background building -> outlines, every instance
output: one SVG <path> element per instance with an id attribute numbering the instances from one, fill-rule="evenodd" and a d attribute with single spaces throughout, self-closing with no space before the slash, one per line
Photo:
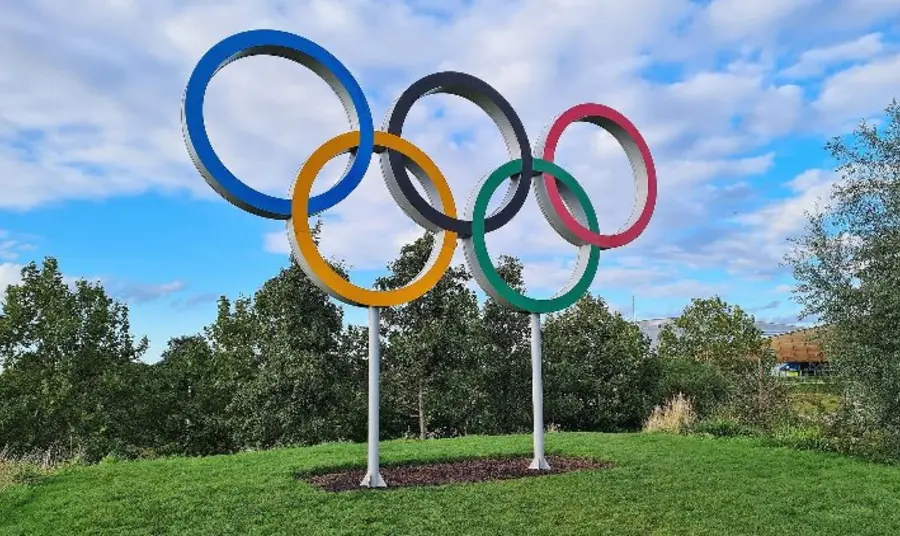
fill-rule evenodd
<path id="1" fill-rule="evenodd" d="M 762 332 L 764 336 L 769 338 L 776 355 L 777 365 L 773 371 L 775 374 L 789 376 L 807 376 L 825 374 L 829 372 L 827 360 L 824 356 L 816 337 L 820 327 L 804 327 L 793 325 L 759 321 L 755 324 Z M 673 321 L 673 318 L 659 318 L 638 321 L 636 322 L 643 333 L 651 339 L 651 344 L 655 347 L 658 342 L 659 334 L 663 326 Z"/>

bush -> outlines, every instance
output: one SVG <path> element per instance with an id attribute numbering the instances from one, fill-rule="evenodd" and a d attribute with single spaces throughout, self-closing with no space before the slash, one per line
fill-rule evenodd
<path id="1" fill-rule="evenodd" d="M 814 426 L 790 426 L 778 430 L 766 438 L 765 443 L 771 445 L 785 447 L 801 450 L 813 450 L 825 452 L 834 452 L 839 449 L 834 439 L 828 436 L 820 427 Z"/>
<path id="2" fill-rule="evenodd" d="M 817 378 L 799 377 L 777 377 L 778 383 L 786 388 L 793 394 L 807 393 L 828 394 L 839 394 L 841 385 L 837 379 L 832 377 Z"/>
<path id="3" fill-rule="evenodd" d="M 694 411 L 690 400 L 684 397 L 683 393 L 679 393 L 668 401 L 664 405 L 655 407 L 650 416 L 645 423 L 644 428 L 644 432 L 663 432 L 676 434 L 680 434 L 691 426 L 696 421 L 696 415 Z"/>
<path id="4" fill-rule="evenodd" d="M 43 451 L 36 451 L 22 455 L 15 455 L 5 446 L 0 452 L 0 490 L 12 485 L 32 485 L 37 483 L 46 476 L 63 467 L 81 463 L 82 458 L 79 454 L 74 455 L 55 448 L 50 448 Z"/>
<path id="5" fill-rule="evenodd" d="M 611 432 L 640 430 L 652 409 L 659 401 L 657 397 L 660 375 L 658 360 L 650 349 L 650 343 L 637 326 L 610 310 L 602 299 L 587 295 L 566 311 L 548 316 L 543 329 L 544 358 L 546 365 L 544 376 L 544 404 L 546 418 L 569 431 L 598 431 Z"/>
<path id="6" fill-rule="evenodd" d="M 831 438 L 835 450 L 846 454 L 883 462 L 893 462 L 900 461 L 900 431 L 884 427 L 876 418 L 871 409 L 862 404 L 854 403 L 844 399 L 835 415 L 827 420 L 824 429 L 824 433 Z"/>
<path id="7" fill-rule="evenodd" d="M 711 435 L 717 437 L 748 437 L 758 435 L 758 431 L 732 418 L 721 416 L 717 416 L 696 423 L 691 429 L 691 433 Z"/>
<path id="8" fill-rule="evenodd" d="M 110 453 L 103 457 L 99 462 L 100 465 L 108 465 L 117 464 L 127 460 L 124 456 L 116 453 Z"/>
<path id="9" fill-rule="evenodd" d="M 732 372 L 730 392 L 727 408 L 730 415 L 749 427 L 767 432 L 771 432 L 791 416 L 790 400 L 786 388 L 774 377 L 769 374 L 769 366 L 774 362 L 771 358 L 765 361 L 748 362 Z"/>
<path id="10" fill-rule="evenodd" d="M 714 365 L 684 358 L 667 358 L 662 360 L 661 400 L 669 400 L 680 394 L 691 400 L 692 408 L 700 419 L 705 418 L 712 414 L 720 404 L 726 400 L 729 392 L 728 383 L 725 377 Z"/>

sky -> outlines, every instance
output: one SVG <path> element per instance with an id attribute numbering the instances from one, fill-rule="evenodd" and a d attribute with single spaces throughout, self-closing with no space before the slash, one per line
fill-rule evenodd
<path id="1" fill-rule="evenodd" d="M 187 80 L 200 57 L 215 43 L 236 32 L 263 27 L 288 31 L 315 41 L 338 58 L 359 81 L 379 126 L 393 101 L 416 79 L 439 70 L 460 70 L 482 78 L 503 94 L 521 116 L 532 142 L 559 113 L 580 102 L 599 102 L 622 112 L 643 133 L 656 163 L 659 196 L 653 220 L 640 238 L 621 248 L 604 251 L 591 290 L 625 315 L 641 319 L 677 315 L 692 298 L 717 295 L 767 321 L 797 323 L 800 307 L 792 298 L 793 278 L 782 262 L 791 237 L 803 232 L 806 212 L 825 202 L 837 175 L 824 145 L 831 137 L 849 134 L 861 119 L 877 120 L 900 86 L 900 4 L 895 0 L 629 0 L 389 0 L 195 1 L 81 0 L 77 6 L 50 0 L 0 3 L 0 287 L 16 283 L 23 264 L 55 256 L 67 278 L 101 280 L 110 293 L 129 304 L 133 332 L 151 339 L 145 361 L 155 362 L 171 337 L 199 332 L 214 319 L 216 297 L 251 294 L 290 262 L 284 222 L 256 217 L 229 204 L 207 185 L 190 160 L 181 132 L 181 103 Z M 286 59 L 256 56 L 229 64 L 209 83 L 204 114 L 211 141 L 223 162 L 247 184 L 271 195 L 286 196 L 299 168 L 319 144 L 351 128 L 338 99 L 316 74 Z M 509 160 L 499 130 L 477 106 L 454 96 L 434 95 L 415 103 L 402 135 L 425 151 L 446 175 L 459 207 L 465 204 L 478 180 Z M 376 160 L 359 187 L 324 216 L 321 253 L 350 264 L 352 282 L 369 286 L 406 243 L 423 233 L 390 196 Z M 617 231 L 630 215 L 634 194 L 628 158 L 612 137 L 593 125 L 575 124 L 564 133 L 555 159 L 588 191 L 604 233 Z M 531 296 L 548 297 L 567 281 L 577 253 L 543 218 L 532 195 L 512 222 L 486 237 L 491 256 L 515 255 L 525 262 L 525 280 Z M 333 159 L 320 173 L 312 193 L 322 193 L 342 175 L 347 156 Z M 365 310 L 344 306 L 345 323 L 365 324 Z"/>

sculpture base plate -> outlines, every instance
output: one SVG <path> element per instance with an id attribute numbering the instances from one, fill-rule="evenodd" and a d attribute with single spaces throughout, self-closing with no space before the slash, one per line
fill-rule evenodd
<path id="1" fill-rule="evenodd" d="M 363 479 L 360 484 L 361 487 L 374 488 L 383 488 L 387 487 L 387 486 L 380 473 L 381 472 L 376 472 L 373 477 L 372 473 L 367 473 Z"/>

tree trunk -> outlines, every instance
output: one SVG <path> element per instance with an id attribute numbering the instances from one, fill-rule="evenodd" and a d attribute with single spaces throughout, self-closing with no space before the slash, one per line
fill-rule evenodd
<path id="1" fill-rule="evenodd" d="M 420 380 L 418 387 L 418 407 L 419 429 L 419 438 L 423 441 L 426 437 L 425 423 L 424 404 L 424 387 L 422 382 Z"/>

